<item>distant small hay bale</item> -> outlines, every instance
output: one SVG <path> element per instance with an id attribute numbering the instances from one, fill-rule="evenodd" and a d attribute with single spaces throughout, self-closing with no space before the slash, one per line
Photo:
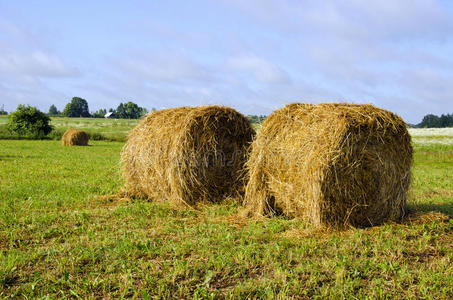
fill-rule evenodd
<path id="1" fill-rule="evenodd" d="M 373 226 L 389 220 L 401 220 L 405 213 L 406 193 L 410 183 L 410 170 L 412 162 L 412 152 L 411 139 L 403 120 L 395 114 L 375 107 L 371 105 L 337 104 L 330 103 L 315 105 L 295 103 L 276 111 L 265 120 L 252 146 L 251 154 L 247 166 L 250 178 L 246 190 L 244 203 L 246 216 L 282 214 L 291 217 L 301 217 L 315 227 Z"/>
<path id="2" fill-rule="evenodd" d="M 73 128 L 69 128 L 63 135 L 61 140 L 63 146 L 71 146 L 75 145 L 82 146 L 87 146 L 88 144 L 89 138 L 87 134 L 84 131 L 75 129 Z"/>
<path id="3" fill-rule="evenodd" d="M 150 113 L 132 130 L 122 151 L 121 157 L 125 189 L 130 196 L 143 197 L 159 201 L 170 201 L 178 205 L 183 204 L 193 205 L 198 202 L 218 202 L 229 196 L 235 196 L 244 191 L 244 167 L 247 156 L 247 151 L 254 136 L 254 132 L 249 121 L 241 114 L 231 108 L 220 106 L 204 106 L 200 107 L 183 107 L 161 110 Z"/>

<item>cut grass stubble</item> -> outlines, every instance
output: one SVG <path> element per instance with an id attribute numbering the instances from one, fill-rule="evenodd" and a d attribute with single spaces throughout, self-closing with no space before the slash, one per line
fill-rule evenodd
<path id="1" fill-rule="evenodd" d="M 132 297 L 147 298 L 151 296 L 188 298 L 199 297 L 264 297 L 399 298 L 428 298 L 447 299 L 453 297 L 453 224 L 442 216 L 432 215 L 400 224 L 387 224 L 366 229 L 353 229 L 340 232 L 312 232 L 300 219 L 270 218 L 243 221 L 230 219 L 240 208 L 235 201 L 202 206 L 197 211 L 176 209 L 167 203 L 156 203 L 143 200 L 117 199 L 97 196 L 113 194 L 122 186 L 118 169 L 119 154 L 123 143 L 92 141 L 93 147 L 62 147 L 58 141 L 0 141 L 0 266 L 0 297 L 113 297 Z M 413 190 L 407 202 L 411 211 L 437 210 L 453 217 L 453 200 L 450 193 L 453 189 L 453 149 L 451 145 L 414 145 Z"/>

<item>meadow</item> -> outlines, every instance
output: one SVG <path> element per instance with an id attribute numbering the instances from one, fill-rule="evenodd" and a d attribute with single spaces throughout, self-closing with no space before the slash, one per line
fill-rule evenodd
<path id="1" fill-rule="evenodd" d="M 50 139 L 59 140 L 65 131 L 69 128 L 75 128 L 86 131 L 92 140 L 97 140 L 118 141 L 125 142 L 127 135 L 131 128 L 138 124 L 139 120 L 133 119 L 115 119 L 93 118 L 77 118 L 51 117 L 51 125 L 55 127 L 49 137 Z M 6 129 L 6 125 L 8 121 L 7 116 L 0 116 L 0 139 L 11 139 L 11 134 Z"/>
<path id="2" fill-rule="evenodd" d="M 89 147 L 63 147 L 56 140 L 0 140 L 0 298 L 61 298 L 113 298 L 132 297 L 148 299 L 156 297 L 171 298 L 269 298 L 277 297 L 314 298 L 422 298 L 451 299 L 453 295 L 453 156 L 453 143 L 448 143 L 449 133 L 430 134 L 411 130 L 415 150 L 411 193 L 408 201 L 409 215 L 403 223 L 391 223 L 369 228 L 353 228 L 343 231 L 312 231 L 302 220 L 279 218 L 245 220 L 235 215 L 241 207 L 233 198 L 223 204 L 201 206 L 194 210 L 176 208 L 167 204 L 112 196 L 120 190 L 122 183 L 119 168 L 120 151 L 124 143 L 112 141 L 91 141 Z M 125 136 L 136 120 L 52 119 L 55 128 L 76 127 L 113 136 Z"/>
<path id="3" fill-rule="evenodd" d="M 51 117 L 51 124 L 55 128 L 49 136 L 49 139 L 60 140 L 65 131 L 69 128 L 74 128 L 84 130 L 89 136 L 91 140 L 100 140 L 125 142 L 130 129 L 134 127 L 138 124 L 139 120 L 135 119 L 116 119 L 94 118 L 77 118 L 55 117 Z M 23 139 L 23 137 L 18 138 L 7 131 L 6 125 L 8 121 L 8 116 L 0 115 L 0 139 Z M 256 123 L 252 123 L 252 125 L 256 130 L 260 125 Z"/>

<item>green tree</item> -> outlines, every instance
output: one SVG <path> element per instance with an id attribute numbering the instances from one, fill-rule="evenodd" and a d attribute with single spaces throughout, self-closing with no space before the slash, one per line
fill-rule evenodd
<path id="1" fill-rule="evenodd" d="M 262 123 L 266 118 L 266 116 L 262 115 L 259 116 L 255 115 L 247 115 L 248 120 L 252 123 L 255 124 Z"/>
<path id="2" fill-rule="evenodd" d="M 120 103 L 117 108 L 116 107 L 115 113 L 118 118 L 127 118 L 127 114 L 123 103 Z"/>
<path id="3" fill-rule="evenodd" d="M 124 103 L 120 103 L 115 112 L 115 113 L 118 118 L 131 119 L 137 119 L 147 113 L 147 111 L 145 108 L 141 107 L 134 103 L 129 101 L 130 102 Z"/>
<path id="4" fill-rule="evenodd" d="M 73 97 L 70 103 L 68 103 L 65 107 L 63 111 L 63 115 L 67 117 L 90 117 L 89 109 L 88 108 L 88 104 L 86 100 L 82 98 L 77 97 Z"/>
<path id="5" fill-rule="evenodd" d="M 55 105 L 52 104 L 49 109 L 48 114 L 50 116 L 57 116 L 61 114 L 60 110 L 59 112 Z"/>
<path id="6" fill-rule="evenodd" d="M 8 115 L 8 112 L 4 110 L 4 105 L 2 105 L 2 107 L 0 109 L 0 115 Z"/>
<path id="7" fill-rule="evenodd" d="M 418 124 L 418 127 L 425 128 L 425 127 L 427 128 L 440 127 L 440 119 L 438 116 L 431 114 L 425 115 L 421 123 Z"/>
<path id="8" fill-rule="evenodd" d="M 453 115 L 447 114 L 442 114 L 439 120 L 440 127 L 448 127 L 453 126 Z"/>
<path id="9" fill-rule="evenodd" d="M 92 116 L 94 118 L 103 118 L 107 112 L 106 109 L 99 109 L 99 110 L 93 113 Z"/>
<path id="10" fill-rule="evenodd" d="M 10 132 L 23 136 L 35 137 L 36 138 L 43 137 L 51 132 L 53 128 L 49 123 L 50 119 L 46 114 L 40 111 L 35 107 L 27 105 L 19 105 L 16 111 L 12 112 L 9 116 L 7 127 Z"/>

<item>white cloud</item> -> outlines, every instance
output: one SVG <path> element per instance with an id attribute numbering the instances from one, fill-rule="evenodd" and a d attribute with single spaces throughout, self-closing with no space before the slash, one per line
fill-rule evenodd
<path id="1" fill-rule="evenodd" d="M 229 59 L 229 65 L 234 69 L 248 72 L 254 76 L 256 80 L 260 81 L 264 83 L 288 83 L 290 80 L 288 74 L 278 67 L 263 59 L 255 56 L 242 56 Z"/>
<path id="2" fill-rule="evenodd" d="M 166 53 L 152 52 L 148 53 L 144 53 L 144 51 L 132 51 L 130 50 L 124 53 L 123 57 L 112 58 L 111 61 L 114 66 L 118 67 L 120 71 L 130 76 L 134 76 L 147 81 L 153 81 L 170 82 L 174 83 L 187 80 L 199 80 L 205 77 L 206 73 L 203 67 L 190 58 L 185 53 L 178 51 L 170 51 Z"/>
<path id="3" fill-rule="evenodd" d="M 432 0 L 409 0 L 387 1 L 368 1 L 350 0 L 342 12 L 345 16 L 349 11 L 349 16 L 356 20 L 356 25 L 360 25 L 359 22 L 365 22 L 367 29 L 373 35 L 377 35 L 382 38 L 401 39 L 406 40 L 411 38 L 434 39 L 442 39 L 446 37 L 451 29 L 450 18 L 439 2 Z M 341 5 L 337 5 L 338 10 L 342 9 Z"/>
<path id="4" fill-rule="evenodd" d="M 54 55 L 42 52 L 43 51 L 34 51 L 28 54 L 10 53 L 0 53 L 0 73 L 7 74 L 25 76 L 32 76 L 53 78 L 64 77 L 70 77 L 79 75 L 79 72 L 76 68 L 67 66 L 61 59 Z"/>
<path id="5" fill-rule="evenodd" d="M 235 0 L 222 1 L 226 6 L 238 11 L 250 18 L 276 29 L 284 31 L 301 33 L 315 36 L 320 34 L 324 37 L 333 36 L 351 39 L 398 38 L 406 39 L 415 37 L 444 39 L 448 36 L 452 29 L 450 17 L 439 1 L 431 0 L 408 0 L 374 1 L 353 0 L 339 1 L 335 0 L 315 1 L 271 0 L 251 0 L 247 1 Z"/>
<path id="6" fill-rule="evenodd" d="M 94 109 L 128 99 L 134 100 L 142 106 L 153 107 L 218 103 L 235 106 L 249 113 L 268 113 L 273 109 L 292 101 L 321 102 L 331 100 L 361 103 L 368 102 L 394 111 L 414 123 L 420 121 L 425 113 L 452 112 L 453 60 L 450 55 L 453 51 L 453 5 L 446 1 L 426 0 L 365 1 L 359 0 L 299 1 L 295 0 L 229 0 L 220 2 L 195 1 L 185 6 L 163 4 L 160 10 L 146 10 L 140 3 L 138 9 L 155 15 L 142 14 L 135 10 L 121 11 L 121 23 L 86 16 L 90 25 L 100 24 L 95 35 L 92 26 L 76 26 L 72 23 L 62 24 L 49 17 L 43 23 L 26 20 L 26 9 L 23 18 L 10 16 L 10 22 L 0 20 L 0 93 L 10 101 L 52 101 L 73 93 L 85 97 Z M 109 35 L 103 28 L 120 28 L 111 39 L 98 39 Z M 74 50 L 72 36 L 78 37 L 80 48 Z M 46 94 L 38 96 L 39 92 L 32 91 L 47 88 Z M 84 76 L 75 77 L 78 73 L 76 66 Z"/>
<path id="7" fill-rule="evenodd" d="M 30 28 L 18 22 L 9 21 L 4 17 L 0 15 L 0 74 L 12 76 L 53 78 L 64 77 L 70 77 L 79 75 L 78 69 L 64 61 L 52 48 L 48 41 L 55 39 L 55 37 L 45 30 L 40 30 L 37 28 Z"/>

